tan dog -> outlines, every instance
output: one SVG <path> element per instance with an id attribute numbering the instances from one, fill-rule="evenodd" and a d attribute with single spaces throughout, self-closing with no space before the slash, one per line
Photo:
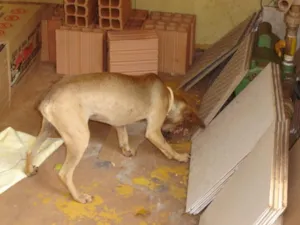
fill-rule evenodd
<path id="1" fill-rule="evenodd" d="M 63 139 L 67 149 L 67 153 L 65 161 L 59 173 L 62 182 L 66 185 L 74 199 L 81 203 L 92 202 L 92 197 L 87 194 L 79 193 L 73 182 L 73 172 L 81 159 L 89 143 L 90 134 L 88 124 L 89 119 L 100 122 L 106 123 L 116 128 L 118 136 L 120 148 L 125 156 L 133 156 L 137 152 L 129 147 L 128 136 L 126 129 L 126 125 L 145 119 L 147 120 L 146 138 L 150 140 L 167 158 L 185 162 L 189 161 L 189 154 L 180 154 L 174 151 L 170 145 L 166 142 L 161 132 L 162 126 L 166 118 L 174 124 L 178 124 L 184 121 L 184 116 L 190 115 L 198 122 L 200 121 L 193 111 L 183 100 L 175 98 L 172 90 L 163 83 L 156 74 L 150 74 L 136 77 L 113 73 L 102 73 L 96 74 L 79 75 L 67 77 L 56 84 L 54 86 L 39 105 L 39 110 L 43 117 L 42 128 L 33 147 L 28 151 L 26 171 L 27 175 L 33 175 L 36 170 L 32 163 L 32 159 L 36 154 L 40 146 L 47 138 L 52 128 L 56 129 Z"/>

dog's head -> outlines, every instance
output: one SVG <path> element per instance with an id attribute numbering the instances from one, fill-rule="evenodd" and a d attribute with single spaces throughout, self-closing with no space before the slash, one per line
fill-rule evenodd
<path id="1" fill-rule="evenodd" d="M 166 119 L 162 128 L 162 131 L 165 133 L 173 132 L 180 127 L 185 127 L 194 125 L 199 126 L 202 128 L 206 128 L 203 122 L 198 116 L 196 110 L 190 105 L 188 103 L 184 98 L 183 96 L 174 93 L 174 102 L 171 108 L 171 109 L 167 115 Z"/>

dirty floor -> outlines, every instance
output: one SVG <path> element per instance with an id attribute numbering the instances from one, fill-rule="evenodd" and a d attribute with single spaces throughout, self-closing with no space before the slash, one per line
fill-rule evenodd
<path id="1" fill-rule="evenodd" d="M 61 147 L 42 164 L 37 175 L 23 180 L 15 185 L 7 191 L 0 195 L 0 212 L 1 224 L 20 225 L 31 225 L 35 224 L 52 225 L 113 225 L 117 224 L 126 225 L 191 225 L 198 224 L 198 217 L 184 214 L 188 168 L 188 164 L 183 164 L 167 159 L 151 144 L 145 140 L 140 146 L 137 156 L 133 158 L 127 158 L 123 156 L 118 148 L 109 147 L 103 148 L 108 135 L 112 142 L 116 142 L 116 134 L 109 126 L 94 122 L 90 122 L 91 137 L 90 144 L 74 175 L 75 184 L 84 192 L 94 195 L 94 201 L 89 204 L 80 204 L 73 201 L 68 194 L 67 190 L 61 183 L 57 175 L 59 165 L 64 162 L 65 152 L 65 146 Z M 41 96 L 55 81 L 59 80 L 61 76 L 57 75 L 52 65 L 37 62 L 14 89 L 12 107 L 10 112 L 0 119 L 0 130 L 10 127 L 36 136 L 40 128 L 41 116 L 34 108 L 37 101 Z"/>

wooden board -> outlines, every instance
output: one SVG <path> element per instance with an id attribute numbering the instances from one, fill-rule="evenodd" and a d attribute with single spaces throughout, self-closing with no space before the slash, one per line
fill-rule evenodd
<path id="1" fill-rule="evenodd" d="M 286 203 L 283 198 L 285 190 L 281 188 L 284 182 L 284 168 L 288 165 L 281 159 L 284 159 L 283 154 L 288 151 L 287 144 L 288 123 L 275 121 L 266 131 L 249 155 L 241 162 L 236 171 L 213 201 L 202 215 L 199 225 L 213 225 L 217 224 L 228 225 L 245 225 L 262 224 L 271 225 L 275 223 L 286 207 Z"/>
<path id="2" fill-rule="evenodd" d="M 300 200 L 300 146 L 300 139 L 298 139 L 298 140 L 293 146 L 290 152 L 289 157 L 289 170 L 288 191 L 288 206 L 283 218 L 283 225 L 298 225 L 300 220 L 299 208 Z"/>
<path id="3" fill-rule="evenodd" d="M 281 89 L 277 87 L 279 80 L 274 81 L 273 75 L 279 76 L 279 67 L 269 64 L 222 112 L 215 118 L 203 132 L 200 130 L 193 135 L 190 168 L 186 207 L 186 212 L 196 214 L 200 212 L 211 202 L 227 180 L 233 173 L 239 162 L 248 155 L 265 132 L 278 117 L 278 112 L 283 112 L 283 103 L 279 104 L 277 103 L 282 93 L 274 93 L 275 85 L 277 90 Z"/>
<path id="4" fill-rule="evenodd" d="M 249 24 L 254 25 L 251 23 L 254 19 L 258 19 L 256 18 L 257 13 L 255 13 L 249 17 L 238 25 L 225 35 L 218 41 L 205 51 L 201 56 L 198 61 L 197 60 L 181 82 L 178 88 L 181 88 L 186 91 L 190 89 L 194 85 L 202 79 L 231 55 L 237 50 L 237 47 L 240 42 L 242 38 L 246 33 L 252 31 L 248 28 Z"/>
<path id="5" fill-rule="evenodd" d="M 199 111 L 199 115 L 206 125 L 210 123 L 217 114 L 221 108 L 247 73 L 249 68 L 249 63 L 252 51 L 254 33 L 250 33 L 252 34 L 247 35 L 240 45 L 237 51 L 233 56 L 228 63 L 224 68 L 220 74 L 209 88 L 203 97 L 200 107 Z"/>

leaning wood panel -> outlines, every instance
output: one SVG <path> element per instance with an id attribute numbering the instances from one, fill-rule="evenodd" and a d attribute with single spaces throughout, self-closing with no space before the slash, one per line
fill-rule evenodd
<path id="1" fill-rule="evenodd" d="M 243 36 L 243 35 L 247 34 L 251 31 L 248 27 L 254 19 L 257 19 L 256 16 L 257 12 L 242 22 L 236 27 L 218 41 L 204 52 L 197 62 L 196 61 L 190 70 L 186 75 L 186 76 L 182 81 L 178 87 L 183 89 L 187 91 L 194 85 L 202 79 L 210 72 L 215 68 L 227 58 L 235 51 Z"/>
<path id="2" fill-rule="evenodd" d="M 199 111 L 199 115 L 206 125 L 210 123 L 217 114 L 221 108 L 247 73 L 249 68 L 249 64 L 250 58 L 252 51 L 253 40 L 254 34 L 252 33 L 246 37 L 240 45 L 237 51 L 233 56 L 225 67 L 220 74 L 209 88 L 205 94 L 202 100 Z"/>
<path id="3" fill-rule="evenodd" d="M 274 93 L 274 80 L 267 74 L 278 74 L 278 66 L 273 66 L 269 64 L 231 103 L 214 119 L 204 131 L 199 130 L 192 138 L 192 148 L 188 189 L 186 211 L 193 214 L 196 214 L 203 210 L 213 199 L 220 190 L 225 182 L 233 173 L 235 168 L 240 161 L 249 154 L 263 134 L 279 115 L 277 112 L 283 110 L 283 104 L 276 103 L 279 95 Z M 281 90 L 277 86 L 276 90 Z"/>

